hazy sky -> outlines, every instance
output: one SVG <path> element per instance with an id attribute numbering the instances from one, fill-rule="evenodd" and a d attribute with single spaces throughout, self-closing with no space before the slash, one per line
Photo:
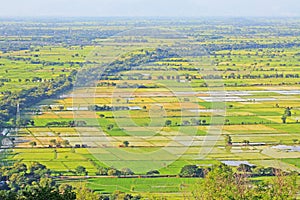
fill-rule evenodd
<path id="1" fill-rule="evenodd" d="M 300 0 L 0 0 L 0 16 L 190 16 L 194 17 L 207 16 L 300 16 Z"/>

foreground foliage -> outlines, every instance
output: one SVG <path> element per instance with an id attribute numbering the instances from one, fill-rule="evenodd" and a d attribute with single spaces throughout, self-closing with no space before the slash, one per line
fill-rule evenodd
<path id="1" fill-rule="evenodd" d="M 0 199 L 3 200 L 70 200 L 87 200 L 110 199 L 140 199 L 139 195 L 135 197 L 134 196 L 120 192 L 107 196 L 103 196 L 95 193 L 84 185 L 80 185 L 76 187 L 74 187 L 68 184 L 56 184 L 54 177 L 51 176 L 51 171 L 43 165 L 39 163 L 35 162 L 29 167 L 22 163 L 16 163 L 12 166 L 5 166 L 0 169 Z"/>
<path id="2" fill-rule="evenodd" d="M 280 172 L 276 172 L 276 176 L 269 181 L 257 182 L 251 181 L 246 172 L 242 172 L 238 173 L 233 171 L 233 169 L 223 164 L 212 168 L 213 169 L 205 176 L 204 181 L 199 182 L 194 185 L 192 191 L 192 196 L 194 199 L 209 200 L 253 200 L 257 199 L 272 200 L 289 200 L 296 199 L 296 194 L 298 190 L 296 183 L 297 174 L 293 173 L 289 175 L 285 175 Z"/>

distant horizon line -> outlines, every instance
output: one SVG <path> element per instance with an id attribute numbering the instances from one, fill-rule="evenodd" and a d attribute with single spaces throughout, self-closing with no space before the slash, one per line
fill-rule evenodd
<path id="1" fill-rule="evenodd" d="M 187 18 L 192 19 L 214 18 L 258 18 L 271 19 L 290 18 L 300 18 L 300 14 L 299 16 L 242 16 L 244 15 L 238 16 L 221 16 L 223 15 L 217 16 L 62 16 L 57 15 L 41 16 L 15 16 L 11 16 L 5 15 L 1 16 L 0 14 L 0 21 L 4 19 L 21 19 L 19 18 L 26 19 L 33 19 L 60 18 L 66 18 L 64 19 L 73 18 L 80 18 L 84 19 L 91 18 L 142 18 L 155 18 L 160 19 L 158 18 L 164 19 L 168 19 L 172 18 L 177 19 L 183 19 Z"/>

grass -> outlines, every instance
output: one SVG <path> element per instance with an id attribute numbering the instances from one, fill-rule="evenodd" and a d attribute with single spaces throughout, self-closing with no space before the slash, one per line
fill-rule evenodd
<path id="1" fill-rule="evenodd" d="M 99 161 L 92 157 L 86 149 L 56 149 L 57 153 L 53 153 L 55 149 L 51 148 L 46 148 L 44 149 L 13 149 L 12 160 L 21 161 L 29 165 L 33 162 L 39 162 L 42 164 L 46 165 L 46 167 L 56 172 L 60 172 L 66 175 L 73 175 L 75 174 L 70 172 L 72 171 L 74 172 L 76 167 L 81 165 L 85 167 L 90 174 L 94 174 L 97 172 L 98 163 L 100 167 L 101 166 Z M 89 160 L 95 160 L 97 166 L 96 166 Z"/>
<path id="2" fill-rule="evenodd" d="M 111 193 L 117 190 L 124 192 L 131 193 L 176 193 L 181 192 L 186 186 L 194 183 L 200 179 L 188 178 L 132 178 L 98 178 L 96 179 L 88 179 L 88 187 L 93 188 L 96 192 L 105 193 Z"/>
<path id="3" fill-rule="evenodd" d="M 282 160 L 282 161 L 293 165 L 299 168 L 300 168 L 300 158 L 285 158 L 283 159 Z"/>

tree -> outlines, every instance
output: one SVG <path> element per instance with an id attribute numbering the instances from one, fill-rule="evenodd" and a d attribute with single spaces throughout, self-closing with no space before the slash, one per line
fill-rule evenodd
<path id="1" fill-rule="evenodd" d="M 50 170 L 46 168 L 46 166 L 37 162 L 33 162 L 29 168 L 30 173 L 32 176 L 33 174 L 35 178 L 39 179 L 41 177 L 48 177 L 50 174 Z"/>
<path id="2" fill-rule="evenodd" d="M 269 185 L 268 194 L 270 198 L 268 199 L 280 199 L 291 200 L 296 199 L 296 195 L 299 190 L 299 188 L 296 182 L 297 182 L 297 178 L 298 174 L 297 171 L 295 174 L 294 172 L 287 176 L 282 173 L 282 171 L 279 171 L 273 179 L 269 183 Z"/>
<path id="3" fill-rule="evenodd" d="M 236 194 L 238 190 L 235 184 L 235 180 L 234 173 L 231 168 L 223 164 L 222 165 L 213 167 L 212 171 L 207 174 L 203 182 L 200 182 L 194 185 L 192 193 L 193 198 L 196 199 L 210 200 L 213 199 L 237 199 L 238 196 Z"/>
<path id="4" fill-rule="evenodd" d="M 130 143 L 128 142 L 130 141 L 123 141 L 124 146 L 127 147 L 128 147 Z"/>
<path id="5" fill-rule="evenodd" d="M 32 174 L 33 172 L 38 170 L 42 170 L 46 169 L 46 166 L 37 162 L 33 162 L 30 167 L 29 169 Z"/>
<path id="6" fill-rule="evenodd" d="M 247 172 L 252 172 L 252 167 L 246 164 L 240 164 L 238 168 L 237 169 L 238 171 Z"/>
<path id="7" fill-rule="evenodd" d="M 291 113 L 292 108 L 291 107 L 287 107 L 285 110 L 284 115 L 288 116 L 292 116 L 292 111 Z"/>
<path id="8" fill-rule="evenodd" d="M 57 143 L 56 139 L 51 139 L 49 142 L 54 145 L 58 144 Z"/>
<path id="9" fill-rule="evenodd" d="M 166 120 L 165 122 L 165 126 L 171 126 L 172 122 L 171 120 Z"/>
<path id="10" fill-rule="evenodd" d="M 248 140 L 243 140 L 243 144 L 246 146 L 248 146 L 250 143 L 250 141 Z"/>
<path id="11" fill-rule="evenodd" d="M 161 173 L 157 170 L 151 170 L 146 173 L 148 175 L 158 175 Z"/>
<path id="12" fill-rule="evenodd" d="M 280 170 L 272 167 L 265 167 L 267 168 L 260 167 L 256 167 L 253 171 L 253 173 L 257 176 L 275 176 L 275 174 Z"/>
<path id="13" fill-rule="evenodd" d="M 204 177 L 205 172 L 204 172 L 205 170 L 195 165 L 185 165 L 181 170 L 181 171 L 179 175 L 183 177 Z"/>
<path id="14" fill-rule="evenodd" d="M 54 159 L 57 159 L 58 153 L 58 152 L 55 148 L 53 151 L 54 155 Z"/>
<path id="15" fill-rule="evenodd" d="M 112 130 L 114 126 L 113 124 L 109 124 L 108 126 L 107 124 L 107 130 Z"/>
<path id="16" fill-rule="evenodd" d="M 27 170 L 27 166 L 23 163 L 17 162 L 13 165 L 12 170 L 14 173 L 20 173 L 28 171 Z"/>
<path id="17" fill-rule="evenodd" d="M 298 139 L 294 139 L 292 140 L 294 144 L 297 144 L 299 140 Z"/>
<path id="18" fill-rule="evenodd" d="M 30 144 L 32 148 L 38 144 L 34 141 L 32 141 L 28 144 Z"/>
<path id="19" fill-rule="evenodd" d="M 123 168 L 122 170 L 121 168 L 121 174 L 124 175 L 134 175 L 134 173 L 131 169 L 127 168 Z"/>
<path id="20" fill-rule="evenodd" d="M 34 120 L 30 120 L 29 122 L 31 126 L 34 126 L 35 124 Z"/>
<path id="21" fill-rule="evenodd" d="M 71 143 L 67 140 L 63 140 L 62 143 L 65 147 L 69 146 L 70 144 Z"/>
<path id="22" fill-rule="evenodd" d="M 39 182 L 39 186 L 43 187 L 47 187 L 50 188 L 55 185 L 55 183 L 53 179 L 44 177 L 42 178 L 41 178 Z"/>
<path id="23" fill-rule="evenodd" d="M 283 124 L 287 123 L 286 122 L 287 116 L 285 115 L 283 115 L 281 119 Z"/>
<path id="24" fill-rule="evenodd" d="M 108 169 L 104 167 L 99 167 L 98 170 L 98 175 L 108 175 Z"/>
<path id="25" fill-rule="evenodd" d="M 81 166 L 77 166 L 75 170 L 77 174 L 83 174 L 87 175 L 87 172 L 85 167 Z"/>
<path id="26" fill-rule="evenodd" d="M 225 146 L 231 146 L 232 144 L 232 139 L 230 135 L 225 135 Z"/>
<path id="27" fill-rule="evenodd" d="M 120 171 L 112 167 L 108 169 L 107 174 L 109 176 L 118 176 L 122 173 Z"/>
<path id="28" fill-rule="evenodd" d="M 62 199 L 72 200 L 73 199 L 75 200 L 76 198 L 76 194 L 73 190 L 73 187 L 71 185 L 64 183 L 65 184 L 61 184 L 58 188 L 58 190 L 60 194 L 62 197 Z"/>
<path id="29" fill-rule="evenodd" d="M 92 190 L 88 189 L 85 185 L 81 185 L 75 189 L 76 196 L 76 200 L 99 200 L 99 195 L 95 193 Z"/>

